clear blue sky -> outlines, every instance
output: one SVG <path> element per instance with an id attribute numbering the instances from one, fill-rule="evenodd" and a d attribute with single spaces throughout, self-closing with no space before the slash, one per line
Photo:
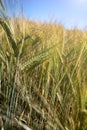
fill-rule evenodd
<path id="1" fill-rule="evenodd" d="M 75 26 L 75 25 L 80 28 L 84 28 L 87 24 L 87 0 L 7 0 L 10 2 L 8 2 L 10 9 L 9 9 L 10 11 L 8 12 L 15 12 L 19 15 L 21 14 L 22 6 L 23 4 L 23 11 L 25 16 L 30 18 L 33 19 L 41 21 L 51 21 L 49 20 L 56 21 L 60 22 L 65 25 L 64 26 L 69 28 Z"/>

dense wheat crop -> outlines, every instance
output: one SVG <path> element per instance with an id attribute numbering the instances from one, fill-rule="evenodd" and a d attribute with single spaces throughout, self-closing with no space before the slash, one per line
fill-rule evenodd
<path id="1" fill-rule="evenodd" d="M 29 20 L 23 19 L 25 18 L 19 19 L 9 19 L 11 20 L 0 18 L 0 128 L 1 124 L 5 130 L 16 130 L 20 129 L 31 130 L 87 130 L 87 32 L 85 31 L 79 30 L 75 28 L 71 30 L 65 29 L 62 25 L 55 23 L 41 23 Z"/>
<path id="2" fill-rule="evenodd" d="M 44 23 L 40 23 L 28 20 L 22 19 L 8 20 L 0 19 L 0 25 L 1 23 L 0 32 L 0 84 L 1 112 L 1 116 L 2 116 L 5 129 L 12 129 L 14 125 L 14 127 L 24 127 L 24 124 L 26 124 L 25 130 L 28 126 L 32 129 L 45 130 L 87 130 L 87 109 L 86 111 L 87 105 L 87 46 L 87 31 L 81 31 L 77 29 L 69 30 L 64 29 L 64 27 L 58 24 L 49 23 L 49 24 Z M 20 122 L 23 123 L 20 126 Z"/>

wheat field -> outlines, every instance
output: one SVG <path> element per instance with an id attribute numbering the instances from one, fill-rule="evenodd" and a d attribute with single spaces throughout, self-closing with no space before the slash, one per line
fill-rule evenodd
<path id="1" fill-rule="evenodd" d="M 63 130 L 87 130 L 87 30 L 80 30 L 76 28 L 70 29 L 72 30 L 65 29 L 63 25 L 56 23 L 48 22 L 50 23 L 41 23 L 36 21 L 28 20 L 24 18 L 8 19 L 4 18 L 0 18 L 0 129 L 2 126 L 4 130 Z"/>

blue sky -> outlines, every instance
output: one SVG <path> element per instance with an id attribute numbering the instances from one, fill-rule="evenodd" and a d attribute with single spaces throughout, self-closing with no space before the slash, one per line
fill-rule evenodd
<path id="1" fill-rule="evenodd" d="M 9 1 L 8 4 L 10 8 L 9 9 L 9 14 L 16 11 L 17 15 L 21 15 L 22 9 L 23 7 L 23 12 L 26 18 L 27 17 L 28 17 L 35 20 L 43 21 L 47 21 L 47 22 L 51 20 L 54 21 L 61 22 L 64 26 L 68 28 L 73 28 L 71 27 L 77 26 L 79 28 L 84 28 L 87 24 L 87 0 L 7 0 Z"/>

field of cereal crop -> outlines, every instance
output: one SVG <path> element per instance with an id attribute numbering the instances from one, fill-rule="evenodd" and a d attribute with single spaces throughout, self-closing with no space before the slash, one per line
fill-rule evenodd
<path id="1" fill-rule="evenodd" d="M 0 129 L 2 126 L 4 130 L 64 130 L 87 130 L 87 31 L 78 30 L 77 27 L 71 30 L 65 29 L 62 25 L 53 23 L 51 22 L 47 23 L 43 23 L 37 22 L 31 20 L 27 20 L 24 18 L 8 19 L 0 17 L 0 22 Z"/>

